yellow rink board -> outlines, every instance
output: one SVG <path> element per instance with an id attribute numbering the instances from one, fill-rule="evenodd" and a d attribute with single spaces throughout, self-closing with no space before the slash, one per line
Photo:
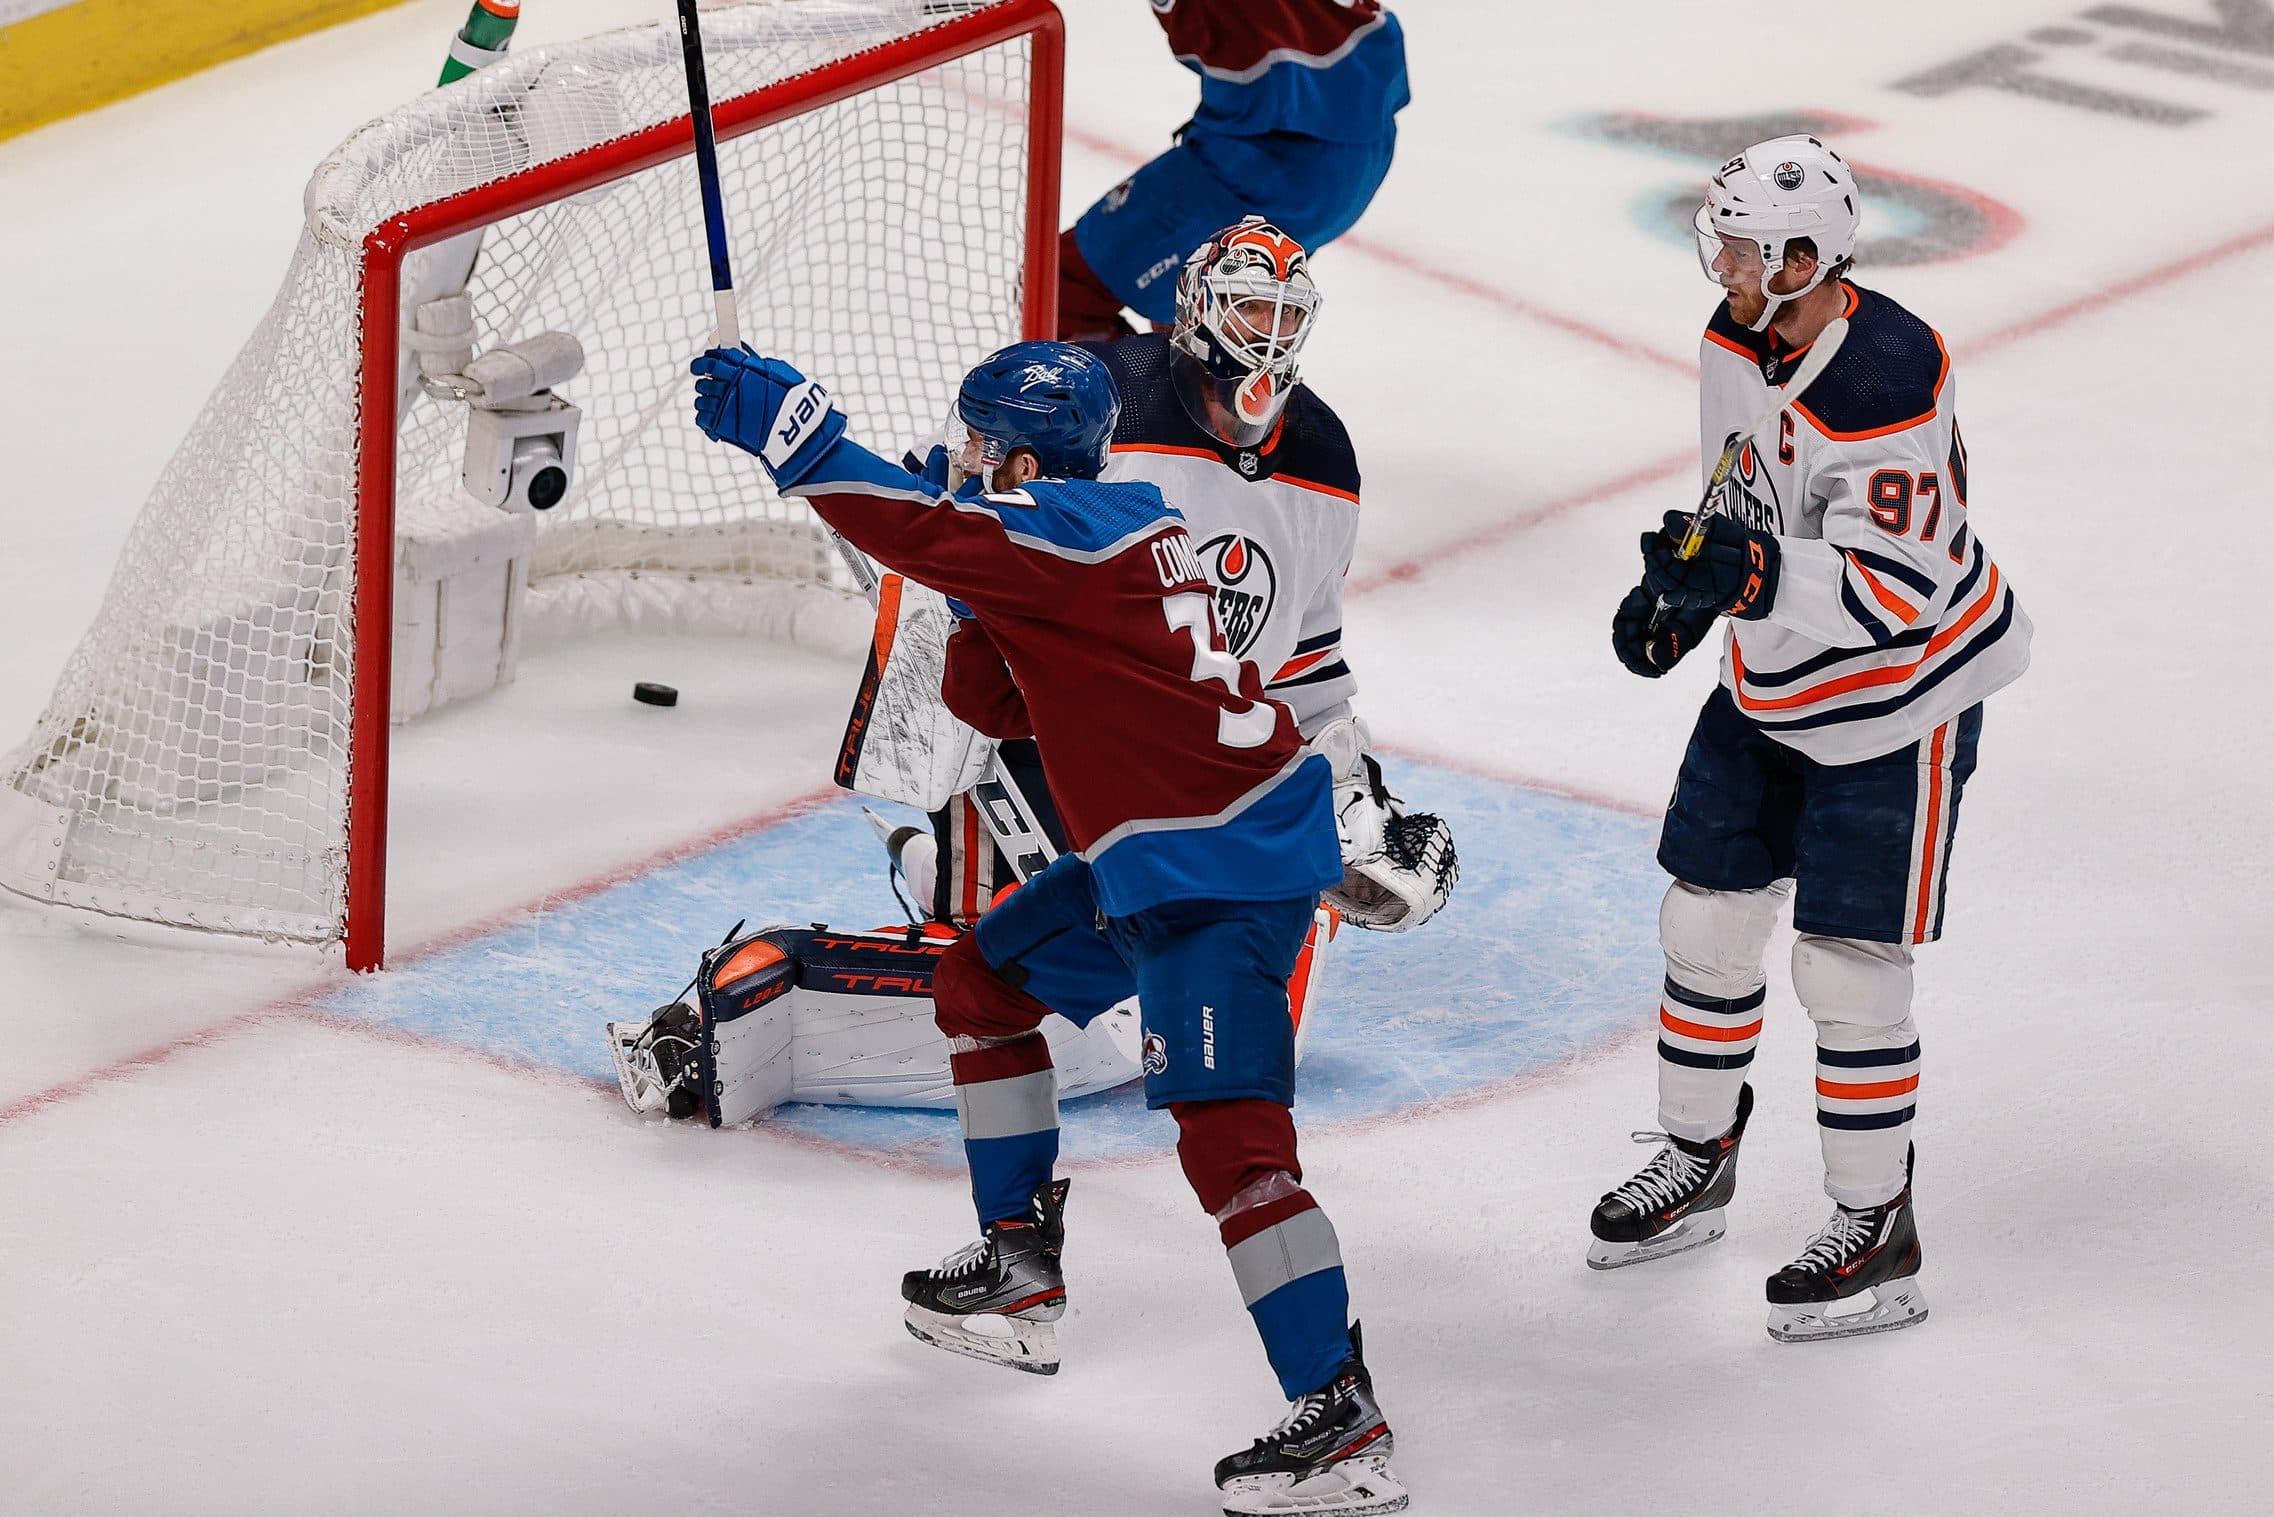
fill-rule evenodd
<path id="1" fill-rule="evenodd" d="M 404 2 L 400 0 L 65 0 L 0 0 L 0 139 L 127 96 L 292 37 Z"/>

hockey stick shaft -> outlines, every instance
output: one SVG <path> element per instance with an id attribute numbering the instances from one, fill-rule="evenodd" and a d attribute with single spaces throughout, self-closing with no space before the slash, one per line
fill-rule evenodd
<path id="1" fill-rule="evenodd" d="M 1706 523 L 1744 447 L 1773 423 L 1787 406 L 1799 400 L 1836 357 L 1848 336 L 1848 320 L 1842 316 L 1827 324 L 1811 345 L 1808 354 L 1789 381 L 1775 393 L 1768 405 L 1752 420 L 1728 439 L 1694 510 L 1688 530 L 1677 549 L 1677 556 L 1684 561 L 1693 560 L 1704 546 Z M 1654 635 L 1671 608 L 1665 596 L 1659 597 L 1647 630 Z"/>
<path id="2" fill-rule="evenodd" d="M 696 0 L 676 0 L 690 105 L 697 170 L 703 206 L 714 296 L 713 347 L 735 347 L 740 341 L 718 166 L 715 135 Z"/>

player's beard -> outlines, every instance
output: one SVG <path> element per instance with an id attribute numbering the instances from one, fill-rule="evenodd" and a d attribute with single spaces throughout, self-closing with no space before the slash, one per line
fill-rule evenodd
<path id="1" fill-rule="evenodd" d="M 1766 298 L 1757 286 L 1748 286 L 1741 283 L 1734 287 L 1724 286 L 1730 315 L 1739 325 L 1749 327 L 1760 317 L 1766 303 Z"/>

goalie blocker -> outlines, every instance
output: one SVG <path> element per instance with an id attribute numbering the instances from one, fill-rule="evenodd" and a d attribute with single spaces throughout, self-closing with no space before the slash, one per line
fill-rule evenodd
<path id="1" fill-rule="evenodd" d="M 645 1021 L 610 1022 L 606 1032 L 621 1091 L 631 1110 L 728 1127 L 763 1118 L 784 1102 L 948 1109 L 956 1106 L 947 1041 L 933 1021 L 932 973 L 956 934 L 939 926 L 842 933 L 817 923 L 809 927 L 771 926 L 734 937 L 705 953 L 687 997 L 660 1008 Z M 1140 1018 L 1133 1000 L 1116 1007 L 1083 1028 L 1053 1017 L 1042 1026 L 1066 1097 L 1125 1085 L 1141 1075 Z M 1335 913 L 1322 907 L 1288 988 L 1300 1063 L 1321 959 L 1316 947 L 1335 932 Z"/>

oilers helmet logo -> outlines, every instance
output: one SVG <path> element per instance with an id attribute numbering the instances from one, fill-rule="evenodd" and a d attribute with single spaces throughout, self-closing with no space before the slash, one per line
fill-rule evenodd
<path id="1" fill-rule="evenodd" d="M 1276 567 L 1260 542 L 1241 533 L 1225 533 L 1209 539 L 1198 551 L 1203 570 L 1216 587 L 1218 618 L 1228 651 L 1236 658 L 1245 657 L 1255 644 L 1276 603 Z"/>
<path id="2" fill-rule="evenodd" d="M 1168 1053 L 1166 1041 L 1158 1032 L 1148 1032 L 1142 1041 L 1141 1064 L 1144 1075 L 1157 1076 L 1165 1073 L 1168 1067 Z"/>
<path id="3" fill-rule="evenodd" d="M 1804 181 L 1804 171 L 1797 162 L 1787 161 L 1776 166 L 1773 175 L 1774 184 L 1781 190 L 1789 192 L 1798 190 Z"/>

